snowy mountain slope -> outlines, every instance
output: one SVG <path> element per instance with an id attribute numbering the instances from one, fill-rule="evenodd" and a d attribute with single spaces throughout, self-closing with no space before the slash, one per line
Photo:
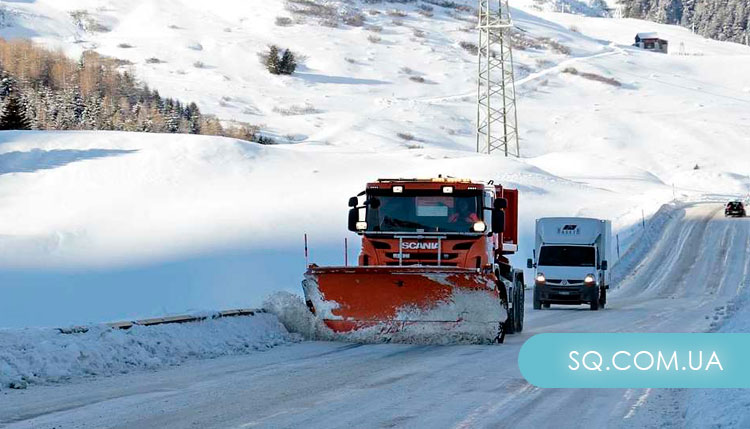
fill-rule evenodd
<path id="1" fill-rule="evenodd" d="M 0 37 L 27 36 L 75 56 L 85 47 L 132 61 L 136 75 L 165 95 L 197 100 L 202 110 L 221 117 L 265 124 L 274 135 L 291 135 L 297 144 L 266 147 L 228 139 L 184 136 L 107 133 L 0 133 L 0 288 L 8 299 L 0 300 L 0 326 L 50 325 L 108 320 L 194 310 L 259 305 L 268 293 L 281 289 L 298 292 L 303 263 L 301 234 L 310 233 L 314 262 L 342 263 L 344 236 L 350 239 L 350 260 L 355 256 L 356 237 L 345 232 L 346 198 L 360 191 L 367 180 L 385 176 L 424 176 L 442 174 L 495 180 L 522 189 L 522 250 L 514 262 L 521 266 L 530 253 L 533 218 L 548 215 L 586 215 L 612 218 L 625 247 L 637 233 L 641 218 L 673 198 L 707 199 L 743 197 L 750 189 L 748 151 L 750 88 L 745 72 L 750 66 L 750 48 L 702 39 L 683 29 L 632 20 L 603 19 L 534 11 L 533 4 L 518 2 L 513 12 L 524 43 L 538 46 L 516 51 L 523 160 L 475 155 L 473 131 L 475 58 L 458 43 L 476 41 L 468 13 L 434 6 L 432 18 L 419 13 L 417 3 L 361 5 L 332 2 L 339 11 L 364 9 L 366 25 L 383 27 L 379 32 L 340 23 L 338 28 L 322 27 L 314 17 L 288 27 L 274 25 L 277 16 L 292 16 L 283 2 L 221 0 L 207 4 L 176 0 L 164 2 L 62 1 L 40 0 L 28 3 L 4 2 L 11 24 L 0 30 Z M 297 76 L 274 77 L 263 70 L 255 54 L 274 42 L 309 56 Z M 635 33 L 647 29 L 667 34 L 675 47 L 682 39 L 690 56 L 652 54 L 627 47 Z M 151 56 L 163 60 L 159 65 L 145 62 Z M 422 76 L 427 83 L 414 82 L 410 76 Z"/>

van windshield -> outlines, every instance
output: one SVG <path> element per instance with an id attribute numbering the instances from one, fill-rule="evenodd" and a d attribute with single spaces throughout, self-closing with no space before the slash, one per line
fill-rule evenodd
<path id="1" fill-rule="evenodd" d="M 588 246 L 543 246 L 540 251 L 538 265 L 543 266 L 562 266 L 585 267 L 591 267 L 595 266 L 595 251 L 594 247 Z"/>

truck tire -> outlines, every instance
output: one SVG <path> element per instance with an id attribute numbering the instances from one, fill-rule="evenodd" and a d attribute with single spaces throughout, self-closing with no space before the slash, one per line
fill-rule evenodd
<path id="1" fill-rule="evenodd" d="M 599 307 L 602 309 L 604 309 L 606 304 L 606 287 L 602 287 L 600 291 L 599 303 Z"/>
<path id="2" fill-rule="evenodd" d="M 515 284 L 515 293 L 516 301 L 514 305 L 515 325 L 515 332 L 518 333 L 523 331 L 524 311 L 524 286 L 521 276 L 520 278 L 517 274 Z"/>
<path id="3" fill-rule="evenodd" d="M 516 310 L 515 288 L 509 291 L 507 285 L 503 283 L 503 288 L 505 288 L 505 295 L 507 298 L 507 304 L 506 308 L 507 312 L 507 318 L 504 324 L 504 334 L 514 334 L 516 325 Z"/>

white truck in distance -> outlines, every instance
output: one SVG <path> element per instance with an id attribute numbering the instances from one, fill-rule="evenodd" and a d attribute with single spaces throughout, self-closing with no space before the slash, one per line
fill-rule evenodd
<path id="1" fill-rule="evenodd" d="M 536 219 L 534 258 L 527 261 L 528 268 L 535 268 L 535 284 L 533 294 L 533 309 L 549 308 L 551 304 L 565 304 L 570 305 L 589 304 L 591 310 L 597 310 L 606 304 L 606 291 L 609 287 L 610 277 L 608 269 L 611 241 L 611 221 L 588 218 L 558 217 Z"/>

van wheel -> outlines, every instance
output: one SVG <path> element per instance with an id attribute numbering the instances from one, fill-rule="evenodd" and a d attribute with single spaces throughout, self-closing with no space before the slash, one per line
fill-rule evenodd
<path id="1" fill-rule="evenodd" d="M 600 291 L 599 306 L 602 309 L 604 309 L 606 304 L 606 288 L 602 287 Z"/>
<path id="2" fill-rule="evenodd" d="M 539 297 L 539 295 L 537 291 L 535 285 L 533 296 L 533 309 L 536 310 L 540 310 L 542 307 L 542 303 Z"/>
<path id="3" fill-rule="evenodd" d="M 599 308 L 599 301 L 598 299 L 594 299 L 594 300 L 590 302 L 590 310 L 593 311 L 597 311 Z"/>

